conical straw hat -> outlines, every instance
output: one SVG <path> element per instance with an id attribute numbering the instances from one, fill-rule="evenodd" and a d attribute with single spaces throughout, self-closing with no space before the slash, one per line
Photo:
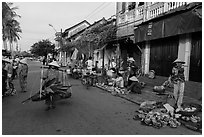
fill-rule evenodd
<path id="1" fill-rule="evenodd" d="M 132 57 L 127 60 L 129 61 L 135 61 Z"/>
<path id="2" fill-rule="evenodd" d="M 59 68 L 60 67 L 56 61 L 54 61 L 50 63 L 47 65 L 58 67 Z"/>
<path id="3" fill-rule="evenodd" d="M 180 59 L 177 58 L 173 63 L 180 63 L 185 64 L 185 62 Z"/>
<path id="4" fill-rule="evenodd" d="M 129 78 L 129 80 L 134 81 L 140 81 L 135 77 L 137 76 L 131 76 L 133 77 Z"/>
<path id="5" fill-rule="evenodd" d="M 25 58 L 21 60 L 20 59 L 20 63 L 25 64 L 27 64 L 27 59 Z"/>

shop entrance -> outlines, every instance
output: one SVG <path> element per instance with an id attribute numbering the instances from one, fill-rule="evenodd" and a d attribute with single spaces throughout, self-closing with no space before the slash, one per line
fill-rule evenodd
<path id="1" fill-rule="evenodd" d="M 155 74 L 161 76 L 165 76 L 168 77 L 171 73 L 172 67 L 172 62 L 177 59 L 178 53 L 178 49 L 179 41 L 178 37 L 171 37 L 169 38 L 162 39 L 151 41 L 150 44 L 150 70 L 153 70 L 157 73 Z"/>
<path id="2" fill-rule="evenodd" d="M 192 81 L 198 82 L 202 82 L 202 32 L 197 32 L 199 33 L 193 33 L 192 36 L 192 45 L 191 52 L 190 61 L 190 65 L 189 80 Z"/>

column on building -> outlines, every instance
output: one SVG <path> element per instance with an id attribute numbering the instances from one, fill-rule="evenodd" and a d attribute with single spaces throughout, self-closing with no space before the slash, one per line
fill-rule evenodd
<path id="1" fill-rule="evenodd" d="M 150 42 L 148 41 L 147 40 L 145 44 L 144 55 L 144 73 L 147 74 L 149 73 L 149 69 L 150 59 Z"/>
<path id="2" fill-rule="evenodd" d="M 184 73 L 186 81 L 190 80 L 189 79 L 189 74 L 190 62 L 191 46 L 191 38 L 190 34 L 184 34 L 186 35 L 181 35 L 179 39 L 179 47 L 178 54 L 178 58 L 184 61 L 185 61 Z"/>

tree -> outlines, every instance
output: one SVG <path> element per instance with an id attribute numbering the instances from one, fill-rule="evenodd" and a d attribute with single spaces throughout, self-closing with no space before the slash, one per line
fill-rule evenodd
<path id="1" fill-rule="evenodd" d="M 52 54 L 55 53 L 55 45 L 51 43 L 47 38 L 46 40 L 42 40 L 32 45 L 30 50 L 32 54 L 36 55 L 37 56 L 47 56 L 49 52 L 50 53 Z"/>
<path id="2" fill-rule="evenodd" d="M 76 41 L 72 42 L 72 45 L 77 48 L 80 52 L 85 54 L 87 55 L 92 54 L 93 51 L 102 47 L 110 41 L 116 38 L 116 26 L 113 24 L 109 22 L 107 22 L 103 24 L 97 24 L 94 26 L 84 31 Z"/>
<path id="3" fill-rule="evenodd" d="M 13 42 L 18 42 L 16 41 L 20 39 L 20 37 L 19 33 L 23 32 L 22 31 L 20 27 L 20 23 L 14 18 L 19 17 L 20 17 L 20 16 L 16 14 L 15 10 L 19 8 L 17 7 L 12 7 L 13 3 L 10 3 L 2 2 L 2 35 L 3 33 L 2 38 L 5 46 L 7 41 L 9 41 L 10 45 L 10 51 L 13 47 Z"/>

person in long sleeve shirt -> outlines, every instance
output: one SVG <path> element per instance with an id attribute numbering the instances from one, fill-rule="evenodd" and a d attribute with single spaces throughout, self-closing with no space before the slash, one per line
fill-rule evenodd
<path id="1" fill-rule="evenodd" d="M 181 108 L 182 102 L 183 104 L 184 89 L 185 83 L 184 68 L 182 64 L 184 64 L 186 63 L 178 59 L 174 61 L 173 64 L 176 65 L 172 68 L 172 72 L 171 81 L 173 82 L 174 86 L 174 96 L 176 103 L 177 107 L 176 111 L 179 111 Z"/>
<path id="2" fill-rule="evenodd" d="M 21 60 L 19 66 L 19 79 L 21 90 L 21 92 L 26 92 L 27 84 L 28 69 L 27 61 L 25 58 Z"/>
<path id="3" fill-rule="evenodd" d="M 44 83 L 45 86 L 45 83 L 54 79 L 55 79 L 54 83 L 48 86 L 47 87 L 43 86 L 43 89 L 46 94 L 49 97 L 45 100 L 45 104 L 47 105 L 46 111 L 50 110 L 51 109 L 55 108 L 55 104 L 54 93 L 56 91 L 52 90 L 52 87 L 53 85 L 61 83 L 60 79 L 59 70 L 58 70 L 60 66 L 58 64 L 56 61 L 54 61 L 48 64 L 49 66 L 49 67 L 44 76 L 43 75 Z"/>

